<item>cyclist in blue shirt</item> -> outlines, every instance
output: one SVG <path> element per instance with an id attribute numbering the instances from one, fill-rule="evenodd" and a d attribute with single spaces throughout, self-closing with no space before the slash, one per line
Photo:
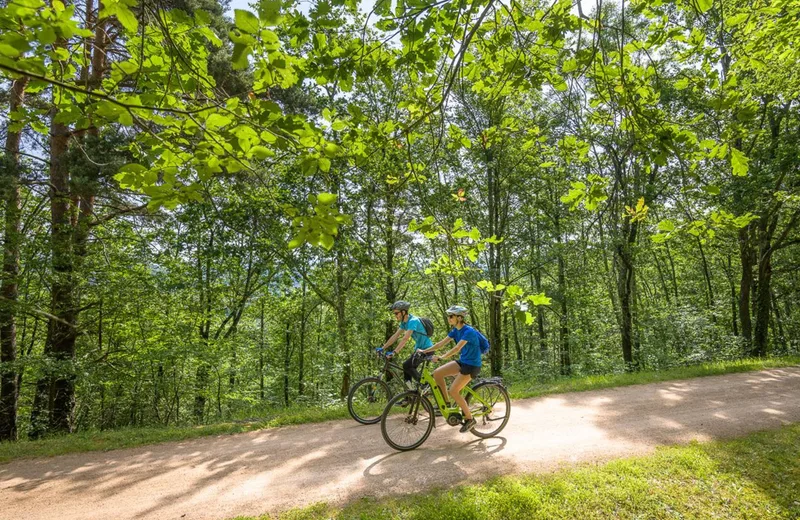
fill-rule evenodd
<path id="1" fill-rule="evenodd" d="M 456 345 L 442 356 L 433 356 L 433 362 L 459 354 L 459 360 L 448 363 L 439 367 L 434 371 L 433 376 L 446 400 L 448 394 L 459 406 L 463 412 L 464 422 L 459 432 L 465 433 L 474 427 L 476 423 L 463 396 L 459 393 L 469 383 L 471 379 L 479 375 L 482 363 L 481 358 L 479 333 L 473 328 L 465 323 L 468 310 L 464 307 L 455 305 L 447 309 L 448 322 L 452 329 L 445 338 L 423 352 L 430 353 L 435 351 L 452 341 Z M 444 379 L 449 376 L 456 376 L 448 391 Z"/>
<path id="2" fill-rule="evenodd" d="M 387 357 L 392 357 L 401 351 L 409 340 L 413 337 L 415 344 L 415 351 L 426 349 L 432 346 L 432 340 L 428 337 L 424 326 L 418 318 L 409 313 L 411 303 L 402 300 L 396 302 L 391 306 L 391 310 L 399 323 L 398 330 L 385 343 L 382 348 L 385 350 L 402 336 L 395 351 L 387 353 Z M 415 369 L 424 359 L 420 356 L 412 356 L 403 363 L 404 378 L 407 387 L 411 388 L 413 379 L 420 379 Z"/>

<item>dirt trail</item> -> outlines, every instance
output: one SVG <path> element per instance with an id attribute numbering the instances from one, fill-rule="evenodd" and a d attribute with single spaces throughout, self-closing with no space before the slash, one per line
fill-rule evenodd
<path id="1" fill-rule="evenodd" d="M 513 402 L 511 422 L 498 438 L 482 441 L 440 423 L 422 448 L 405 454 L 392 451 L 382 440 L 379 426 L 361 426 L 352 421 L 338 421 L 99 453 L 88 453 L 0 464 L 0 520 L 70 519 L 152 519 L 221 520 L 239 515 L 256 515 L 324 501 L 340 503 L 363 497 L 417 492 L 514 472 L 544 472 L 577 462 L 598 461 L 651 452 L 655 446 L 732 437 L 800 421 L 800 367 L 559 395 Z"/>

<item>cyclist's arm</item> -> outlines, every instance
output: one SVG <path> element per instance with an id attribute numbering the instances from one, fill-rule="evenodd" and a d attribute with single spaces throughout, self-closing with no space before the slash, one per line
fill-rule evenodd
<path id="1" fill-rule="evenodd" d="M 439 359 L 443 359 L 457 354 L 460 352 L 464 345 L 466 345 L 467 341 L 466 339 L 461 339 L 456 346 L 442 356 L 439 356 Z"/>
<path id="2" fill-rule="evenodd" d="M 405 333 L 398 344 L 397 348 L 393 351 L 395 355 L 401 351 L 412 335 L 413 331 L 411 330 L 406 330 Z M 398 332 L 400 332 L 400 329 L 398 329 Z"/>
<path id="3" fill-rule="evenodd" d="M 388 339 L 382 347 L 385 351 L 388 347 L 395 343 L 395 342 L 401 334 L 402 330 L 398 328 L 396 332 Z"/>
<path id="4" fill-rule="evenodd" d="M 420 351 L 424 353 L 427 354 L 434 352 L 451 341 L 453 341 L 451 337 L 447 336 L 441 340 L 427 349 L 422 350 Z"/>

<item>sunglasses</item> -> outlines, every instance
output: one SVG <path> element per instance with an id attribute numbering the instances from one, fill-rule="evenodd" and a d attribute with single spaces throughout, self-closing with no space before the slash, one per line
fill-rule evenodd
<path id="1" fill-rule="evenodd" d="M 452 318 L 458 316 L 454 314 L 450 314 L 447 316 L 449 320 L 449 318 Z"/>

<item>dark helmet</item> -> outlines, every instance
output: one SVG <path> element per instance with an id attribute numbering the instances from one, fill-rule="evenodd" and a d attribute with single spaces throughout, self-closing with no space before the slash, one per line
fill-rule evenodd
<path id="1" fill-rule="evenodd" d="M 409 302 L 402 300 L 400 300 L 391 305 L 390 310 L 395 311 L 405 311 L 407 312 L 410 308 L 411 304 Z"/>

